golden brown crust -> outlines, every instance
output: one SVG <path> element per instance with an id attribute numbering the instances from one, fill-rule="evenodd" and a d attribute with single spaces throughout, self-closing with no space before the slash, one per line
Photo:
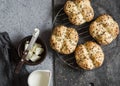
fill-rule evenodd
<path id="1" fill-rule="evenodd" d="M 78 35 L 77 31 L 73 28 L 69 28 L 61 25 L 61 26 L 54 27 L 56 28 L 54 29 L 50 40 L 51 47 L 58 52 L 62 54 L 68 54 L 72 53 L 75 49 L 77 45 L 79 37 L 78 36 Z"/>
<path id="2" fill-rule="evenodd" d="M 105 45 L 110 44 L 115 38 L 116 40 L 116 38 L 119 33 L 119 27 L 116 21 L 114 21 L 112 17 L 109 15 L 105 14 L 103 15 L 102 15 L 99 17 L 93 22 L 92 23 L 90 26 L 89 30 L 92 37 L 97 40 L 99 44 Z"/>
<path id="3" fill-rule="evenodd" d="M 80 25 L 86 22 L 88 22 L 92 20 L 94 16 L 94 12 L 89 0 L 74 0 L 72 1 L 67 1 L 64 7 L 64 10 L 65 12 L 68 16 L 71 23 L 76 25 Z"/>
<path id="4" fill-rule="evenodd" d="M 104 60 L 104 54 L 100 46 L 94 42 L 90 41 L 89 41 L 84 44 L 82 44 L 78 45 L 75 51 L 75 56 L 77 64 L 82 68 L 88 70 L 90 70 L 101 66 Z"/>

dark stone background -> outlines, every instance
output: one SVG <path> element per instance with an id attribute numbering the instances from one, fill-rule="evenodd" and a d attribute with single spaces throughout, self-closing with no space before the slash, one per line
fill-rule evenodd
<path id="1" fill-rule="evenodd" d="M 73 69 L 64 64 L 55 54 L 55 68 L 54 66 L 55 72 L 55 85 L 58 86 L 119 86 L 120 84 L 120 34 L 119 37 L 115 40 L 110 45 L 106 46 L 102 46 L 103 49 L 105 54 L 105 59 L 104 64 L 100 68 L 90 71 L 82 71 Z M 94 8 L 95 14 L 95 18 L 99 16 L 101 14 L 106 13 L 112 16 L 119 24 L 120 26 L 120 2 L 117 0 L 91 0 L 93 8 Z M 66 0 L 54 0 L 54 16 L 57 13 L 60 8 L 62 8 Z"/>
<path id="2" fill-rule="evenodd" d="M 64 64 L 51 49 L 49 46 L 49 40 L 51 32 L 53 26 L 52 21 L 52 17 L 54 20 L 55 15 L 58 11 L 63 6 L 66 1 L 67 0 L 0 0 L 0 32 L 4 32 L 4 31 L 8 32 L 11 39 L 14 45 L 16 46 L 18 45 L 20 40 L 26 36 L 31 35 L 32 31 L 36 27 L 40 28 L 41 32 L 40 37 L 44 40 L 47 45 L 48 49 L 48 54 L 45 60 L 41 64 L 34 66 L 30 66 L 26 65 L 25 67 L 29 73 L 37 69 L 48 69 L 52 71 L 53 72 L 52 77 L 55 78 L 51 80 L 51 85 L 49 86 L 53 86 L 53 82 L 54 82 L 54 86 L 100 86 L 119 86 L 120 82 L 120 69 L 119 71 L 120 65 L 120 36 L 113 42 L 108 46 L 102 46 L 103 49 L 105 53 L 105 60 L 103 66 L 98 69 L 97 69 L 90 71 L 82 71 L 73 69 Z M 99 16 L 99 15 L 103 13 L 107 13 L 111 15 L 119 24 L 120 26 L 120 4 L 119 0 L 90 0 L 92 1 L 92 5 L 95 11 L 95 18 Z M 25 86 L 24 81 L 22 86 Z M 25 75 L 21 76 L 22 77 Z M 25 83 L 27 82 L 26 80 Z"/>

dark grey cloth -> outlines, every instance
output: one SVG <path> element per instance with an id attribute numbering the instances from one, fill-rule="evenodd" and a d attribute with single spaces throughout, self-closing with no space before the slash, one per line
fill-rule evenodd
<path id="1" fill-rule="evenodd" d="M 8 33 L 4 32 L 2 33 L 0 33 L 0 86 L 27 86 L 27 78 L 28 74 L 26 70 L 23 68 L 21 72 L 21 73 L 16 75 L 14 72 L 15 66 L 19 59 L 17 53 L 10 40 Z"/>

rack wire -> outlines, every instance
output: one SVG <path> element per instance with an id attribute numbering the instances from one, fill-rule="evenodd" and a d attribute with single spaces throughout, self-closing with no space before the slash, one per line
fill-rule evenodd
<path id="1" fill-rule="evenodd" d="M 79 40 L 78 44 L 82 44 L 86 42 L 87 41 L 94 41 L 96 42 L 91 36 L 89 33 L 89 26 L 92 21 L 91 22 L 80 25 L 77 26 L 70 23 L 67 15 L 65 14 L 63 6 L 57 13 L 55 17 L 53 22 L 53 26 L 62 25 L 69 26 L 67 27 L 72 27 L 76 29 L 79 35 Z M 69 66 L 75 69 L 80 70 L 82 69 L 77 65 L 74 55 L 74 53 L 73 53 L 69 55 L 62 55 L 64 54 L 57 53 L 57 55 L 60 59 L 60 60 Z M 100 46 L 102 47 L 105 54 L 108 58 L 106 62 L 108 64 L 112 61 L 113 61 L 112 55 L 111 57 L 108 57 L 109 53 L 108 50 L 110 50 L 110 48 L 114 48 L 114 50 L 117 46 L 115 44 L 115 47 L 113 43 L 113 45 L 112 44 L 105 46 Z M 96 14 L 93 20 L 93 22 L 95 18 L 96 19 L 98 16 L 99 15 L 100 15 L 107 12 L 110 14 L 110 13 L 107 9 L 104 11 L 101 12 L 97 9 L 104 9 L 103 7 L 98 4 L 97 4 L 93 5 L 93 6 L 95 13 Z"/>

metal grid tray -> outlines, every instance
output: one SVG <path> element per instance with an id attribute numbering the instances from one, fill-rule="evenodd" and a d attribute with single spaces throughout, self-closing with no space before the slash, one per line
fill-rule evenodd
<path id="1" fill-rule="evenodd" d="M 94 18 L 91 22 L 87 23 L 77 26 L 70 23 L 68 19 L 68 16 L 65 14 L 63 6 L 58 12 L 57 12 L 53 22 L 54 27 L 55 26 L 60 25 L 64 25 L 70 27 L 72 27 L 76 29 L 79 35 L 79 40 L 78 44 L 80 44 L 84 43 L 88 41 L 93 41 L 97 42 L 90 36 L 89 31 L 89 27 L 90 23 L 96 19 L 96 18 L 102 14 L 107 14 L 111 15 L 114 19 L 119 19 L 115 17 L 117 16 L 112 16 L 111 11 L 108 9 L 106 9 L 99 4 L 97 3 L 95 4 L 92 5 L 92 6 L 94 10 L 95 14 Z M 76 63 L 76 61 L 74 57 L 74 53 L 70 54 L 71 55 L 66 55 L 60 54 L 56 52 L 58 57 L 59 57 L 62 62 L 69 66 L 73 68 L 73 69 L 82 70 Z M 105 59 L 106 62 L 105 63 L 106 65 L 110 63 L 110 62 L 114 60 L 113 55 L 110 56 L 109 54 L 111 53 L 110 49 L 112 49 L 110 48 L 114 49 L 119 46 L 117 46 L 118 44 L 118 40 L 119 40 L 118 38 L 115 40 L 110 44 L 105 46 L 101 46 L 105 54 L 105 57 L 108 57 L 107 58 L 107 60 Z M 112 53 L 116 53 L 114 52 L 112 50 Z"/>

